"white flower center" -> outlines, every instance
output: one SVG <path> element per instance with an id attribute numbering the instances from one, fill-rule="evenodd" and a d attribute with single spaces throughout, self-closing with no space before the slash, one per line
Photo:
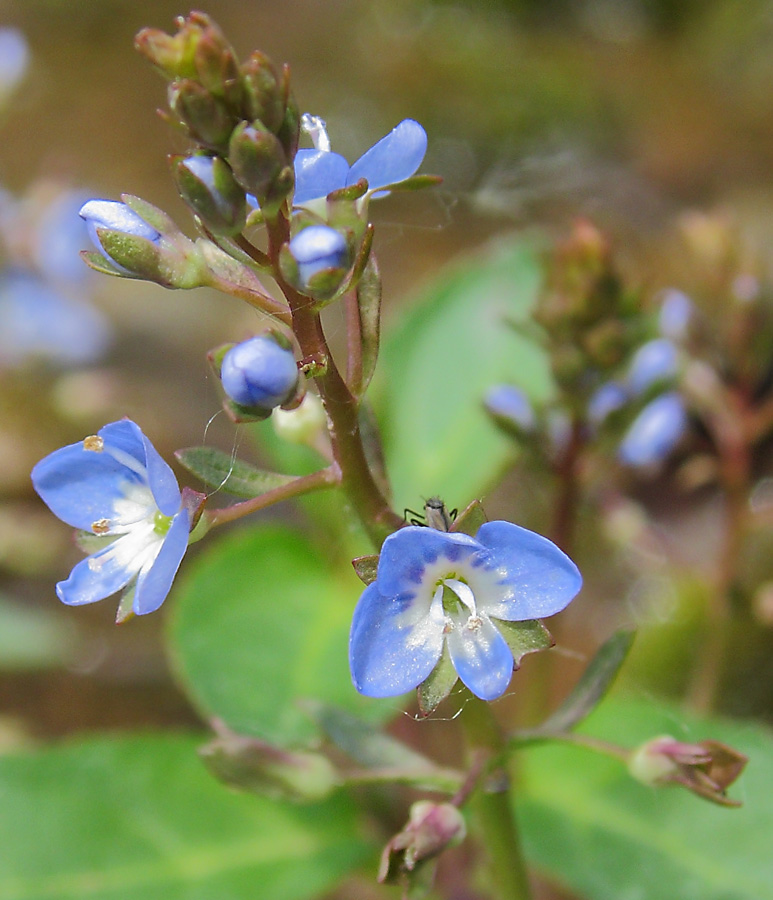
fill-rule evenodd
<path id="1" fill-rule="evenodd" d="M 444 633 L 448 634 L 457 627 L 464 627 L 471 631 L 476 632 L 481 628 L 482 620 L 478 614 L 474 593 L 468 584 L 456 578 L 444 578 L 438 584 L 433 597 L 433 602 L 438 605 L 442 604 L 444 612 Z M 463 609 L 469 612 L 465 623 Z M 447 588 L 451 596 L 446 593 Z"/>

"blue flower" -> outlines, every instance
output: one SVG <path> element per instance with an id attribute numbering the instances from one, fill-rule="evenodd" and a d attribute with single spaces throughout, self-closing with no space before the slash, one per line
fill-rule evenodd
<path id="1" fill-rule="evenodd" d="M 119 591 L 123 592 L 117 618 L 121 622 L 132 614 L 143 615 L 157 610 L 166 597 L 187 547 L 191 521 L 173 472 L 134 422 L 126 419 L 106 425 L 95 435 L 53 452 L 33 468 L 32 479 L 35 489 L 54 514 L 72 527 L 90 533 L 89 542 L 97 546 L 96 551 L 75 566 L 67 579 L 56 586 L 58 598 L 67 605 L 80 605 L 99 601 Z"/>
<path id="2" fill-rule="evenodd" d="M 299 232 L 289 243 L 289 250 L 298 265 L 298 277 L 301 285 L 307 287 L 311 279 L 320 272 L 331 269 L 342 269 L 348 265 L 348 250 L 345 238 L 340 232 L 326 225 L 310 225 Z"/>
<path id="3" fill-rule="evenodd" d="M 119 270 L 127 274 L 135 274 L 123 266 L 110 255 L 103 245 L 98 232 L 100 228 L 108 229 L 156 243 L 160 240 L 161 234 L 143 219 L 126 204 L 116 200 L 92 199 L 82 206 L 79 214 L 87 224 L 89 235 L 96 249 Z"/>
<path id="4" fill-rule="evenodd" d="M 388 134 L 377 142 L 350 167 L 343 155 L 331 151 L 324 124 L 321 119 L 306 114 L 303 118 L 303 127 L 312 137 L 316 149 L 302 149 L 297 152 L 294 163 L 295 181 L 294 205 L 300 205 L 325 196 L 335 190 L 352 185 L 363 178 L 367 180 L 369 189 L 375 198 L 389 193 L 377 189 L 406 180 L 413 175 L 419 167 L 426 153 L 427 137 L 423 127 L 415 120 L 405 119 Z"/>
<path id="5" fill-rule="evenodd" d="M 48 285 L 35 274 L 19 269 L 11 269 L 0 275 L 0 366 L 18 367 L 30 358 L 40 358 L 58 365 L 74 365 L 94 361 L 104 352 L 110 339 L 109 327 L 99 312 L 85 302 L 69 298 Z"/>
<path id="6" fill-rule="evenodd" d="M 480 699 L 493 700 L 505 693 L 514 668 L 514 656 L 496 622 L 524 621 L 555 614 L 565 608 L 581 588 L 582 578 L 575 564 L 548 539 L 503 520 L 483 524 L 474 538 L 462 533 L 447 533 L 426 527 L 408 526 L 387 537 L 378 562 L 377 579 L 365 589 L 355 610 L 350 635 L 350 666 L 355 689 L 368 696 L 381 697 L 400 695 L 425 681 L 438 663 L 445 648 L 462 682 Z"/>
<path id="7" fill-rule="evenodd" d="M 674 379 L 679 371 L 679 353 L 677 347 L 672 341 L 665 338 L 658 338 L 647 342 L 638 349 L 631 360 L 627 381 L 633 395 L 641 395 L 657 384 Z"/>
<path id="8" fill-rule="evenodd" d="M 295 391 L 299 376 L 297 365 L 293 353 L 281 346 L 269 336 L 260 335 L 231 347 L 224 356 L 221 364 L 220 375 L 223 387 L 229 398 L 239 405 L 269 410 L 284 403 Z"/>
<path id="9" fill-rule="evenodd" d="M 618 456 L 624 464 L 636 467 L 652 466 L 663 461 L 673 450 L 687 429 L 688 419 L 683 399 L 677 392 L 670 392 L 659 396 L 644 407 L 628 429 L 618 449 Z"/>

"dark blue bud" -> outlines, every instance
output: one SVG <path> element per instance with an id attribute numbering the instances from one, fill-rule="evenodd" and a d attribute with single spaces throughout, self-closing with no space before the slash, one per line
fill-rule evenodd
<path id="1" fill-rule="evenodd" d="M 619 459 L 626 465 L 638 467 L 653 465 L 662 461 L 672 452 L 686 430 L 688 419 L 683 400 L 677 392 L 672 392 L 662 395 L 653 400 L 641 411 L 628 430 L 623 439 L 618 450 Z"/>
<path id="2" fill-rule="evenodd" d="M 228 397 L 241 406 L 269 410 L 287 401 L 295 392 L 299 375 L 297 366 L 292 352 L 282 347 L 269 336 L 257 336 L 234 346 L 223 357 L 220 374 L 223 387 Z"/>

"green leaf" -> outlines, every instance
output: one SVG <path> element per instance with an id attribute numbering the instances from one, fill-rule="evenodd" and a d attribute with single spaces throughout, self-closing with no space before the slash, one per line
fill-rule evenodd
<path id="1" fill-rule="evenodd" d="M 395 508 L 416 507 L 420 499 L 439 494 L 452 507 L 484 492 L 513 455 L 513 444 L 492 424 L 482 405 L 487 390 L 500 382 L 519 384 L 534 400 L 547 396 L 551 383 L 547 362 L 543 351 L 506 324 L 511 320 L 521 320 L 528 316 L 540 288 L 541 273 L 534 247 L 520 240 L 494 249 L 484 257 L 469 260 L 449 271 L 421 295 L 403 304 L 400 324 L 382 341 L 381 370 L 389 375 L 378 383 L 380 394 L 377 410 L 385 431 L 388 468 L 394 488 Z"/>
<path id="2" fill-rule="evenodd" d="M 397 700 L 376 701 L 359 696 L 353 687 L 348 667 L 348 636 L 352 613 L 361 588 L 347 560 L 340 560 L 340 568 L 332 568 L 301 534 L 286 528 L 261 526 L 237 531 L 215 542 L 187 569 L 174 598 L 170 635 L 174 665 L 193 700 L 205 716 L 221 718 L 232 730 L 287 746 L 303 744 L 314 735 L 314 725 L 296 704 L 301 698 L 314 698 L 357 712 L 374 722 L 389 717 L 400 707 Z"/>
<path id="3" fill-rule="evenodd" d="M 561 705 L 536 731 L 566 732 L 572 729 L 590 713 L 599 703 L 611 686 L 627 656 L 633 643 L 635 632 L 628 630 L 619 630 L 603 644 L 589 664 L 578 682 L 570 694 Z"/>
<path id="4" fill-rule="evenodd" d="M 718 808 L 676 786 L 647 787 L 632 779 L 619 761 L 588 750 L 563 744 L 541 745 L 519 754 L 521 769 L 518 798 L 527 854 L 533 864 L 588 900 L 619 900 L 625 896 L 642 900 L 759 900 L 772 895 L 773 855 L 770 851 L 770 829 L 773 818 L 773 734 L 763 727 L 684 715 L 681 711 L 638 701 L 618 699 L 602 703 L 582 727 L 582 731 L 629 748 L 657 735 L 670 734 L 690 743 L 709 738 L 725 742 L 751 757 L 749 765 L 731 792 L 745 804 L 739 809 Z"/>
<path id="5" fill-rule="evenodd" d="M 187 737 L 147 736 L 88 740 L 27 756 L 0 757 L 0 899 L 5 900 L 236 900 L 260 895 L 275 900 L 306 900 L 330 889 L 365 858 L 368 851 L 359 837 L 353 810 L 344 794 L 318 805 L 298 807 L 229 792 L 211 778 L 196 755 L 196 741 Z"/>
<path id="6" fill-rule="evenodd" d="M 247 499 L 259 496 L 275 488 L 288 484 L 295 480 L 295 476 L 281 474 L 257 468 L 235 458 L 230 454 L 213 447 L 200 446 L 187 448 L 175 452 L 175 456 L 181 465 L 197 477 L 206 485 L 217 489 L 221 488 L 236 497 Z"/>

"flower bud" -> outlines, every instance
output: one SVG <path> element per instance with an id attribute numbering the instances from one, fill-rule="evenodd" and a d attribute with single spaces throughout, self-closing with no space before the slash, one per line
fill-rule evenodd
<path id="1" fill-rule="evenodd" d="M 423 862 L 435 857 L 448 847 L 461 843 L 466 834 L 465 820 L 458 808 L 450 803 L 438 803 L 431 801 L 417 801 L 410 809 L 408 822 L 400 832 L 392 837 L 385 847 L 382 854 L 378 874 L 378 882 L 391 883 L 408 876 Z"/>
<path id="2" fill-rule="evenodd" d="M 281 438 L 291 443 L 302 444 L 314 447 L 321 436 L 325 433 L 327 420 L 326 414 L 320 398 L 316 394 L 308 392 L 299 406 L 290 410 L 280 408 L 275 410 L 272 421 L 276 434 Z"/>
<path id="3" fill-rule="evenodd" d="M 297 802 L 314 802 L 323 799 L 335 788 L 337 781 L 336 772 L 327 758 L 318 753 L 286 750 L 272 745 L 256 738 L 236 734 L 219 723 L 214 723 L 219 736 L 202 748 L 200 754 L 209 769 L 218 779 L 237 789 L 275 798 Z"/>
<path id="4" fill-rule="evenodd" d="M 534 431 L 536 425 L 536 416 L 529 400 L 525 393 L 520 388 L 509 385 L 499 385 L 492 388 L 487 392 L 484 403 L 487 410 L 497 423 L 506 430 L 514 433 L 518 436 Z"/>
<path id="5" fill-rule="evenodd" d="M 86 223 L 89 235 L 95 247 L 120 271 L 129 275 L 143 274 L 148 265 L 156 261 L 159 254 L 157 246 L 162 235 L 124 203 L 119 201 L 95 199 L 87 201 L 81 208 L 79 214 Z M 116 248 L 121 251 L 116 257 Z"/>
<path id="6" fill-rule="evenodd" d="M 663 461 L 674 449 L 687 428 L 687 415 L 682 397 L 674 391 L 656 398 L 643 408 L 626 433 L 618 450 L 618 456 L 624 464 L 636 467 L 652 466 Z"/>
<path id="7" fill-rule="evenodd" d="M 298 370 L 292 351 L 281 346 L 272 336 L 260 335 L 231 347 L 223 357 L 220 369 L 220 375 L 223 387 L 228 397 L 240 406 L 268 411 L 288 401 L 295 393 L 299 378 Z"/>
<path id="8" fill-rule="evenodd" d="M 678 289 L 670 288 L 663 292 L 661 306 L 658 317 L 658 325 L 660 333 L 666 338 L 675 341 L 683 340 L 687 335 L 695 310 L 693 303 L 687 295 Z"/>
<path id="9" fill-rule="evenodd" d="M 246 219 L 245 193 L 237 183 L 227 163 L 221 158 L 202 155 L 195 155 L 190 157 L 172 157 L 171 164 L 173 174 L 182 197 L 200 218 L 206 227 L 215 234 L 235 235 L 243 230 Z"/>
<path id="10" fill-rule="evenodd" d="M 250 121 L 258 121 L 267 129 L 276 134 L 282 125 L 285 111 L 279 76 L 275 67 L 270 59 L 260 51 L 255 51 L 241 68 L 242 79 L 244 88 L 244 117 Z"/>
<path id="11" fill-rule="evenodd" d="M 259 123 L 251 124 L 243 122 L 236 127 L 231 137 L 229 148 L 229 159 L 236 179 L 245 191 L 255 196 L 261 208 L 266 206 L 267 201 L 280 202 L 283 197 L 292 187 L 292 177 L 287 185 L 283 184 L 283 172 L 288 166 L 284 151 L 277 137 L 270 131 Z"/>
<path id="12" fill-rule="evenodd" d="M 590 397 L 587 408 L 588 421 L 597 426 L 601 425 L 608 417 L 622 408 L 627 404 L 630 398 L 628 392 L 623 385 L 618 382 L 611 381 L 600 386 Z"/>
<path id="13" fill-rule="evenodd" d="M 182 79 L 170 83 L 168 90 L 168 101 L 171 110 L 193 139 L 208 149 L 224 152 L 228 146 L 229 139 L 237 120 L 228 110 L 223 102 L 194 80 Z"/>
<path id="14" fill-rule="evenodd" d="M 749 759 L 745 755 L 719 741 L 707 740 L 694 744 L 682 743 L 667 734 L 650 740 L 632 752 L 628 761 L 628 768 L 633 777 L 647 785 L 680 784 L 703 798 L 725 806 L 740 806 L 739 802 L 729 799 L 725 793 L 728 786 L 738 778 Z"/>
<path id="15" fill-rule="evenodd" d="M 289 243 L 289 250 L 298 267 L 298 283 L 301 288 L 310 288 L 315 282 L 320 282 L 320 276 L 327 276 L 332 273 L 338 276 L 336 282 L 336 288 L 348 266 L 348 248 L 344 236 L 338 231 L 326 225 L 310 225 L 299 232 Z"/>
<path id="16" fill-rule="evenodd" d="M 634 395 L 641 395 L 657 384 L 674 379 L 679 372 L 679 355 L 676 345 L 666 338 L 659 338 L 643 344 L 635 353 L 631 363 L 628 375 L 628 383 Z"/>

